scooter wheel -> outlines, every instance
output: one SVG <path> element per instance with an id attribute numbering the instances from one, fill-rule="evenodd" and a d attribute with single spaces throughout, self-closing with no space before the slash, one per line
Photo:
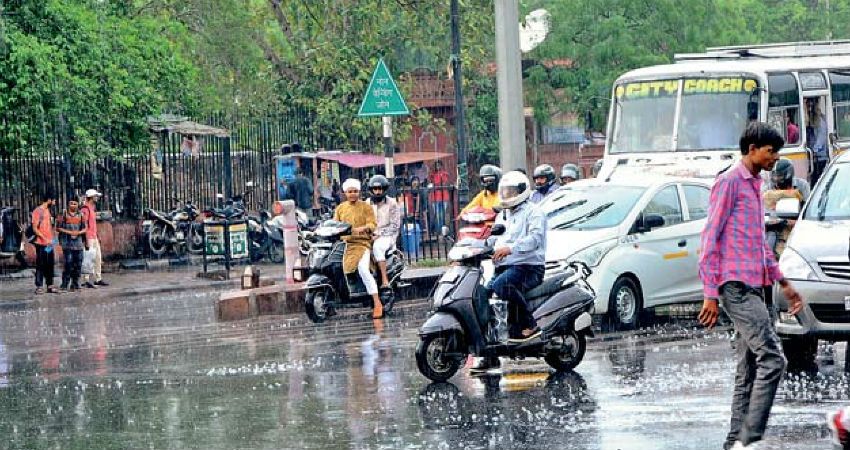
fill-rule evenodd
<path id="1" fill-rule="evenodd" d="M 557 371 L 566 372 L 575 368 L 582 360 L 586 351 L 586 336 L 575 332 L 571 332 L 564 335 L 555 337 L 552 339 L 560 341 L 560 348 L 549 352 L 544 357 L 544 361 Z"/>
<path id="2" fill-rule="evenodd" d="M 309 318 L 315 323 L 321 323 L 325 321 L 329 315 L 329 308 L 327 296 L 327 292 L 324 290 L 315 290 L 313 291 L 308 291 L 305 296 L 305 310 Z"/>
<path id="3" fill-rule="evenodd" d="M 423 337 L 417 346 L 415 354 L 418 368 L 421 374 L 433 381 L 438 382 L 444 382 L 453 376 L 459 368 L 461 363 L 461 358 L 450 357 L 445 354 L 452 352 L 453 347 L 450 343 L 455 341 L 451 335 L 443 334 L 431 334 Z"/>

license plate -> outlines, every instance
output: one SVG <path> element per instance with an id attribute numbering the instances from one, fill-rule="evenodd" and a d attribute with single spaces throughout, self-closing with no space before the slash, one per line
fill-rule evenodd
<path id="1" fill-rule="evenodd" d="M 178 240 L 183 240 L 185 237 L 184 233 L 182 231 L 178 231 L 177 233 L 176 231 L 176 236 Z"/>
<path id="2" fill-rule="evenodd" d="M 844 303 L 845 311 L 850 311 L 850 296 L 845 296 L 844 299 Z"/>

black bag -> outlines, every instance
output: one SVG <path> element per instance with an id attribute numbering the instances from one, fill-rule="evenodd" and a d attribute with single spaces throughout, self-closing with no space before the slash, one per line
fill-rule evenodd
<path id="1" fill-rule="evenodd" d="M 32 224 L 29 224 L 24 231 L 24 237 L 27 243 L 33 243 L 37 237 L 34 231 L 33 226 Z"/>

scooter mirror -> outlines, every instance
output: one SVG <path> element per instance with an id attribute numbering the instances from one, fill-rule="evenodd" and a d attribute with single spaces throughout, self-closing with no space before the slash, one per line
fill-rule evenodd
<path id="1" fill-rule="evenodd" d="M 502 224 L 495 224 L 492 229 L 490 234 L 493 236 L 499 236 L 505 233 L 506 229 L 504 225 Z"/>

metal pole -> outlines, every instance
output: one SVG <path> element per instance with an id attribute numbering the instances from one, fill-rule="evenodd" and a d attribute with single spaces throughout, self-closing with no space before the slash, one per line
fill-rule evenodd
<path id="1" fill-rule="evenodd" d="M 457 172 L 458 200 L 460 204 L 465 205 L 469 200 L 468 169 L 468 158 L 466 142 L 464 106 L 463 101 L 461 55 L 459 22 L 460 17 L 458 0 L 451 0 L 451 15 L 452 53 L 452 65 L 455 100 L 454 110 L 455 114 L 455 124 L 457 143 Z"/>
<path id="2" fill-rule="evenodd" d="M 224 188 L 225 199 L 232 199 L 232 174 L 231 151 L 231 137 L 227 136 L 224 140 L 223 151 Z"/>
<path id="3" fill-rule="evenodd" d="M 503 170 L 514 170 L 518 168 L 526 169 L 527 162 L 526 158 L 521 61 L 519 45 L 519 33 L 518 0 L 495 0 L 496 53 L 498 70 L 497 75 L 499 114 L 499 136 L 500 162 Z"/>
<path id="4" fill-rule="evenodd" d="M 391 180 L 394 178 L 393 151 L 392 132 L 392 116 L 382 116 L 383 128 L 384 153 L 385 159 L 385 173 L 387 178 Z"/>

